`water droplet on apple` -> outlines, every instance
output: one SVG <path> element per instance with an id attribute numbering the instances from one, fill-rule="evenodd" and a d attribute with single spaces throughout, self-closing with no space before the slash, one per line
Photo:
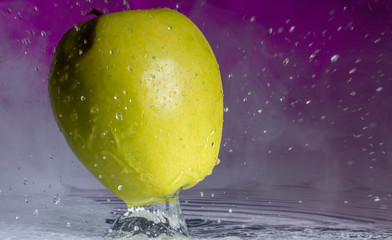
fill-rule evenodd
<path id="1" fill-rule="evenodd" d="M 78 120 L 78 115 L 76 111 L 74 110 L 71 114 L 70 116 L 71 120 L 75 122 L 76 121 Z"/>
<path id="2" fill-rule="evenodd" d="M 120 186 L 119 184 L 118 189 L 120 192 L 123 188 L 123 186 L 121 185 Z"/>
<path id="3" fill-rule="evenodd" d="M 118 112 L 117 114 L 116 112 L 116 116 L 115 116 L 117 120 L 123 120 L 122 114 Z"/>
<path id="4" fill-rule="evenodd" d="M 90 112 L 92 113 L 96 113 L 100 110 L 99 109 L 97 105 L 93 105 L 95 106 L 91 107 Z"/>
<path id="5" fill-rule="evenodd" d="M 210 136 L 214 134 L 215 132 L 215 128 L 213 128 L 210 133 Z"/>

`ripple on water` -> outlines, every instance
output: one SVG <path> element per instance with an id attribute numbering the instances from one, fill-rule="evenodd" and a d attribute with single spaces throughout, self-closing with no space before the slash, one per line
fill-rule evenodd
<path id="1" fill-rule="evenodd" d="M 301 189 L 290 187 L 282 187 L 272 190 L 244 190 L 222 189 L 203 190 L 203 194 L 196 190 L 183 191 L 180 196 L 181 204 L 189 232 L 193 239 L 343 239 L 392 239 L 392 207 L 390 194 L 380 192 L 376 193 L 363 190 L 357 190 L 335 193 L 324 193 L 309 189 Z M 52 197 L 44 196 L 27 196 L 32 201 L 26 202 L 26 196 L 21 197 L 0 195 L 0 239 L 54 239 L 58 240 L 65 239 L 102 239 L 108 229 L 115 219 L 126 211 L 126 206 L 117 198 L 105 191 L 73 191 L 67 196 L 60 196 L 62 201 L 54 205 Z M 33 215 L 35 209 L 39 209 L 39 215 Z"/>

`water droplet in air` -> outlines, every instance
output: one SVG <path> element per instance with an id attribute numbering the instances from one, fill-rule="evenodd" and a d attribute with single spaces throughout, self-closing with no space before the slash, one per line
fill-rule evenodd
<path id="1" fill-rule="evenodd" d="M 31 43 L 30 39 L 28 38 L 24 38 L 23 40 L 22 38 L 22 43 L 26 45 L 30 45 Z"/>
<path id="2" fill-rule="evenodd" d="M 336 54 L 332 56 L 330 60 L 332 62 L 330 63 L 334 63 L 337 62 L 340 56 L 339 54 Z"/>
<path id="3" fill-rule="evenodd" d="M 382 38 L 379 38 L 375 40 L 374 43 L 376 43 L 380 42 Z"/>
<path id="4" fill-rule="evenodd" d="M 53 198 L 53 203 L 57 205 L 61 202 L 61 199 L 59 198 L 59 194 L 56 194 Z"/>
<path id="5" fill-rule="evenodd" d="M 356 67 L 352 68 L 349 72 L 349 74 L 352 74 L 356 72 L 357 68 Z"/>
<path id="6" fill-rule="evenodd" d="M 229 209 L 228 212 L 231 213 L 232 213 L 232 209 Z"/>
<path id="7" fill-rule="evenodd" d="M 200 192 L 200 196 L 203 197 L 204 197 L 204 193 L 202 192 Z"/>
<path id="8" fill-rule="evenodd" d="M 285 58 L 283 62 L 283 66 L 287 66 L 289 62 L 289 58 Z"/>
<path id="9" fill-rule="evenodd" d="M 78 32 L 80 29 L 77 25 L 74 25 L 74 29 Z"/>
<path id="10" fill-rule="evenodd" d="M 229 110 L 229 108 L 227 106 L 225 109 L 224 107 L 224 112 L 228 112 Z"/>
<path id="11" fill-rule="evenodd" d="M 35 68 L 36 72 L 37 71 L 41 70 L 41 64 L 37 64 L 37 66 Z"/>
<path id="12" fill-rule="evenodd" d="M 379 92 L 383 90 L 383 87 L 378 87 L 376 90 L 376 92 Z"/>

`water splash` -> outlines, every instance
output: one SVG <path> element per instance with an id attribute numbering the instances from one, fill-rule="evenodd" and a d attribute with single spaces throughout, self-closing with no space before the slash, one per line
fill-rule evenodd
<path id="1" fill-rule="evenodd" d="M 107 238 L 119 238 L 134 239 L 155 238 L 159 237 L 159 239 L 186 239 L 188 233 L 185 221 L 183 217 L 179 202 L 177 200 L 172 202 L 160 203 L 139 207 L 132 207 L 115 221 L 113 223 L 106 235 Z"/>

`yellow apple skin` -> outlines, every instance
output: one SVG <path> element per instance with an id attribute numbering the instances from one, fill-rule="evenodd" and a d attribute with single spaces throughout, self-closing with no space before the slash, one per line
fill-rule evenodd
<path id="1" fill-rule="evenodd" d="M 219 67 L 213 52 L 206 39 L 197 27 L 185 16 L 175 11 L 167 9 L 125 11 L 103 15 L 79 24 L 67 32 L 60 41 L 53 57 L 49 75 L 49 94 L 54 116 L 70 147 L 78 158 L 102 184 L 124 201 L 130 207 L 166 201 L 176 197 L 176 193 L 182 189 L 190 188 L 210 174 L 217 162 L 221 139 L 223 119 L 223 94 Z"/>

